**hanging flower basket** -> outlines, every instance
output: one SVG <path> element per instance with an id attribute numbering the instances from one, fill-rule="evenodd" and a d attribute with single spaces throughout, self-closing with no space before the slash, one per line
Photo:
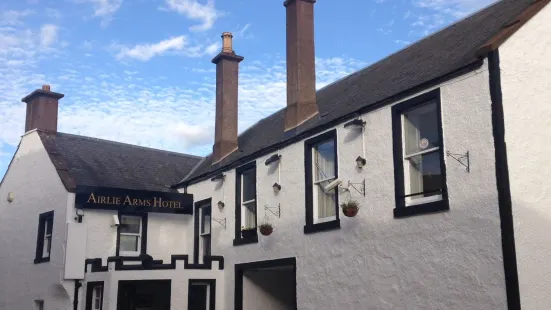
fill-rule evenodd
<path id="1" fill-rule="evenodd" d="M 348 217 L 355 217 L 357 214 L 359 210 L 359 203 L 353 200 L 346 202 L 341 204 L 341 208 L 343 212 L 344 215 Z"/>
<path id="2" fill-rule="evenodd" d="M 270 224 L 266 223 L 259 226 L 260 233 L 265 236 L 268 236 L 272 234 L 273 230 L 273 226 Z"/>

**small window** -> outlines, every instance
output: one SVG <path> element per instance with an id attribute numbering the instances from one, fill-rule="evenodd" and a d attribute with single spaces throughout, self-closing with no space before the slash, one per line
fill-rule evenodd
<path id="1" fill-rule="evenodd" d="M 210 204 L 203 206 L 199 208 L 200 216 L 200 232 L 202 243 L 203 256 L 211 256 L 211 205 Z"/>
<path id="2" fill-rule="evenodd" d="M 39 220 L 37 241 L 37 245 L 35 257 L 34 263 L 46 262 L 50 260 L 52 241 L 53 231 L 53 224 L 54 212 L 50 210 L 49 212 L 43 213 L 39 215 Z"/>
<path id="3" fill-rule="evenodd" d="M 246 228 L 256 228 L 256 169 L 250 169 L 242 173 L 241 184 L 242 191 L 241 196 L 241 213 L 242 225 Z"/>
<path id="4" fill-rule="evenodd" d="M 93 310 L 101 310 L 102 306 L 103 296 L 102 297 L 103 291 L 103 287 L 100 285 L 95 285 L 93 289 Z"/>
<path id="5" fill-rule="evenodd" d="M 423 96 L 393 107 L 394 152 L 396 176 L 396 191 L 397 207 L 395 212 L 396 216 L 429 212 L 448 208 L 446 190 L 441 123 L 439 96 L 434 93 L 429 93 L 429 97 Z"/>
<path id="6" fill-rule="evenodd" d="M 103 310 L 103 297 L 104 289 L 103 282 L 88 282 L 87 285 L 85 305 L 85 310 Z"/>
<path id="7" fill-rule="evenodd" d="M 140 248 L 141 244 L 142 230 L 142 218 L 139 216 L 135 216 L 121 215 L 119 232 L 120 244 L 120 250 L 119 248 L 120 255 L 139 255 L 141 250 Z"/>
<path id="8" fill-rule="evenodd" d="M 338 175 L 337 148 L 336 130 L 330 131 L 305 141 L 306 203 L 306 220 L 305 233 L 309 233 L 319 231 L 338 228 L 340 227 L 338 215 L 338 187 L 328 190 L 326 189 L 329 184 L 337 179 Z"/>
<path id="9" fill-rule="evenodd" d="M 235 236 L 234 245 L 244 244 L 258 241 L 257 228 L 257 208 L 256 185 L 256 162 L 251 162 L 236 169 L 236 193 Z"/>

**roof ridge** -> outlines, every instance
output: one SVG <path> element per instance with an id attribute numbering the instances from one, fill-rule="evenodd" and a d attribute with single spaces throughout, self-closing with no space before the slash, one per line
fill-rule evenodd
<path id="1" fill-rule="evenodd" d="M 143 146 L 122 142 L 94 137 L 74 134 L 62 132 L 53 133 L 51 132 L 44 132 L 50 134 L 59 134 L 76 137 L 89 140 L 118 145 L 136 148 L 144 149 L 172 154 L 176 155 L 189 157 L 199 159 L 203 159 L 204 157 L 196 155 L 189 154 L 166 150 L 162 149 Z"/>

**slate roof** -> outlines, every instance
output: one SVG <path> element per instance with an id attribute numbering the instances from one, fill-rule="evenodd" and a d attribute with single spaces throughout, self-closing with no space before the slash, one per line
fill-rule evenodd
<path id="1" fill-rule="evenodd" d="M 334 126 L 335 122 L 339 122 L 354 118 L 354 114 L 375 107 L 390 103 L 412 92 L 419 91 L 429 83 L 466 67 L 473 69 L 482 64 L 479 51 L 495 36 L 504 30 L 504 26 L 510 27 L 511 23 L 532 4 L 538 1 L 530 0 L 503 0 L 492 5 L 412 45 L 368 67 L 363 69 L 317 91 L 317 102 L 320 114 L 304 123 L 292 135 L 284 134 L 284 110 L 279 111 L 258 122 L 238 137 L 238 149 L 217 164 L 212 165 L 212 153 L 175 187 L 181 186 L 198 181 L 221 171 L 237 166 L 276 149 L 280 145 L 303 138 L 324 127 Z M 541 0 L 538 5 L 549 0 Z"/>
<path id="2" fill-rule="evenodd" d="M 43 131 L 37 131 L 61 179 L 68 191 L 74 191 L 75 186 L 95 186 L 167 192 L 176 190 L 168 187 L 181 179 L 182 175 L 186 175 L 203 159 L 201 157 L 171 152 L 82 136 L 64 133 L 51 133 Z"/>

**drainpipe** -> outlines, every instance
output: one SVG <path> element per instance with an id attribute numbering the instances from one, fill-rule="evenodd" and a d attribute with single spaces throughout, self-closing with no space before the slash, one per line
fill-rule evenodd
<path id="1" fill-rule="evenodd" d="M 74 310 L 78 310 L 78 293 L 79 289 L 82 285 L 79 280 L 75 280 L 74 296 L 73 307 Z"/>

